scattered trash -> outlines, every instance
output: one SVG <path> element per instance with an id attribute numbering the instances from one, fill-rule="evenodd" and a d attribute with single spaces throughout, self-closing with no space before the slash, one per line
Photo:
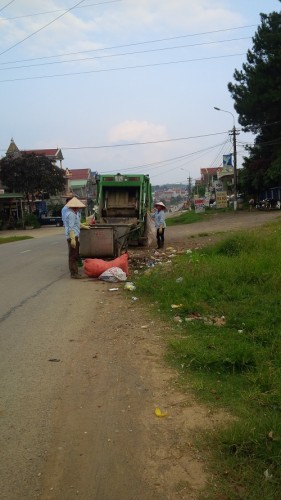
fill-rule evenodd
<path id="1" fill-rule="evenodd" d="M 176 279 L 176 283 L 181 283 L 183 281 L 183 277 L 180 277 Z"/>
<path id="2" fill-rule="evenodd" d="M 274 440 L 273 435 L 273 431 L 270 431 L 267 436 L 269 438 L 267 439 Z"/>
<path id="3" fill-rule="evenodd" d="M 118 288 L 111 288 L 107 290 L 111 291 L 117 291 L 120 289 Z"/>
<path id="4" fill-rule="evenodd" d="M 183 307 L 183 304 L 172 304 L 171 307 L 173 309 L 175 309 Z"/>
<path id="5" fill-rule="evenodd" d="M 47 361 L 54 362 L 60 362 L 60 359 L 56 358 L 52 358 Z"/>
<path id="6" fill-rule="evenodd" d="M 103 272 L 98 278 L 99 280 L 111 282 L 126 281 L 127 277 L 126 273 L 120 268 L 118 267 L 111 267 Z"/>
<path id="7" fill-rule="evenodd" d="M 155 266 L 155 262 L 151 260 L 148 260 L 146 263 L 147 267 L 154 267 Z"/>
<path id="8" fill-rule="evenodd" d="M 158 407 L 156 407 L 155 410 L 155 415 L 158 417 L 166 417 L 168 415 L 167 412 L 162 412 L 160 408 Z"/>
<path id="9" fill-rule="evenodd" d="M 134 301 L 138 300 L 138 298 L 134 296 L 133 295 L 132 300 L 134 300 Z"/>
<path id="10" fill-rule="evenodd" d="M 192 254 L 192 250 L 191 249 L 187 249 L 189 250 L 186 250 L 186 254 Z"/>
<path id="11" fill-rule="evenodd" d="M 174 319 L 175 322 L 178 323 L 182 323 L 182 318 L 179 316 L 175 316 Z"/>
<path id="12" fill-rule="evenodd" d="M 110 268 L 115 267 L 121 268 L 128 276 L 128 254 L 124 252 L 124 254 L 111 261 L 106 261 L 102 259 L 93 259 L 87 258 L 84 262 L 84 270 L 85 274 L 89 277 L 97 278 L 103 273 Z"/>
<path id="13" fill-rule="evenodd" d="M 266 481 L 272 479 L 273 475 L 272 477 L 272 474 L 270 474 L 268 469 L 267 468 L 264 472 L 264 476 Z"/>
<path id="14" fill-rule="evenodd" d="M 124 286 L 125 291 L 126 290 L 133 291 L 137 288 L 136 287 L 132 282 L 127 282 Z"/>
<path id="15" fill-rule="evenodd" d="M 211 316 L 202 316 L 198 313 L 191 313 L 185 319 L 186 322 L 188 322 L 196 320 L 200 320 L 204 322 L 204 324 L 208 325 L 212 325 L 220 327 L 225 325 L 226 321 L 224 316 L 219 317 Z"/>

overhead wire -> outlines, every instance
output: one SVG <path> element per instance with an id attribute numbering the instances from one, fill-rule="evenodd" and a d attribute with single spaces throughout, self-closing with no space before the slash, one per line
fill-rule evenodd
<path id="1" fill-rule="evenodd" d="M 84 2 L 86 0 L 80 0 L 79 2 L 65 11 L 60 15 L 40 28 L 36 30 L 26 37 L 19 41 L 13 45 L 9 47 L 0 53 L 0 56 L 11 50 L 25 41 L 38 33 L 45 29 L 49 26 L 68 13 L 80 4 Z"/>
<path id="2" fill-rule="evenodd" d="M 129 143 L 122 143 L 109 145 L 91 146 L 66 147 L 61 147 L 61 149 L 66 150 L 70 150 L 93 149 L 115 148 L 124 147 L 140 146 L 152 144 L 157 144 L 173 142 L 186 140 L 202 138 L 225 134 L 225 130 L 224 132 L 218 132 L 207 134 L 198 135 L 192 136 L 182 137 L 152 141 L 139 142 Z"/>
<path id="3" fill-rule="evenodd" d="M 172 158 L 165 160 L 148 164 L 147 163 L 138 165 L 133 167 L 127 167 L 122 166 L 122 170 L 126 173 L 146 168 L 149 172 L 153 166 L 152 173 L 148 173 L 152 178 L 154 177 L 153 172 L 155 172 L 155 176 L 159 174 L 154 171 L 157 169 L 165 167 L 164 163 L 172 162 L 172 164 L 172 166 L 175 162 Z M 197 155 L 196 159 L 202 158 L 204 156 L 211 150 L 221 145 L 222 144 L 217 144 L 212 146 L 183 155 L 175 158 L 179 160 L 184 158 L 193 156 Z M 181 168 L 178 165 L 173 168 L 172 169 L 170 165 L 166 170 L 161 171 L 161 174 L 172 172 Z M 105 169 L 107 173 L 113 173 L 117 171 L 119 167 L 112 170 Z M 183 165 L 188 165 L 192 161 L 194 161 L 194 157 L 187 162 L 185 158 Z"/>
<path id="4" fill-rule="evenodd" d="M 17 20 L 18 19 L 27 18 L 41 15 L 50 14 L 59 12 L 63 12 L 63 9 L 58 9 L 56 10 L 48 11 L 23 15 L 19 16 L 12 17 L 6 18 L 1 19 L 0 22 L 3 21 Z M 73 7 L 73 9 L 78 9 L 90 7 L 100 5 L 104 5 L 112 3 L 116 3 L 124 0 L 110 0 L 103 2 L 99 2 L 92 4 L 88 4 L 86 5 Z M 9 3 L 11 3 L 16 0 L 13 0 Z"/>
<path id="5" fill-rule="evenodd" d="M 195 44 L 190 44 L 168 47 L 164 47 L 128 52 L 122 53 L 101 55 L 97 56 L 87 57 L 80 59 L 73 59 L 61 61 L 56 61 L 40 63 L 28 65 L 0 68 L 0 71 L 17 69 L 30 68 L 41 66 L 70 63 L 75 62 L 83 62 L 91 60 L 118 57 L 132 55 L 156 52 L 160 52 L 191 47 L 194 47 L 208 45 L 221 43 L 237 41 L 244 40 L 252 37 L 239 37 L 241 38 L 228 39 L 208 42 L 204 42 Z"/>
<path id="6" fill-rule="evenodd" d="M 199 153 L 206 152 L 207 152 L 211 149 L 213 149 L 221 145 L 221 143 L 205 148 L 183 155 L 178 156 L 155 162 L 140 164 L 130 167 L 128 167 L 124 169 L 124 166 L 122 166 L 122 170 L 126 172 L 134 171 L 139 169 L 142 168 L 142 169 L 147 168 L 148 170 L 151 168 L 155 169 L 164 167 L 166 163 L 167 164 L 171 163 L 173 164 L 179 161 L 183 161 L 186 162 L 186 158 L 190 157 Z M 116 167 L 113 171 L 111 171 L 106 170 L 110 173 L 116 171 Z M 175 169 L 180 167 L 177 166 Z"/>
<path id="7" fill-rule="evenodd" d="M 210 164 L 209 168 L 213 168 L 212 167 L 216 162 L 219 156 L 222 156 L 224 151 L 225 151 L 226 147 L 230 142 L 229 137 L 227 137 L 217 154 Z"/>
<path id="8" fill-rule="evenodd" d="M 153 67 L 181 64 L 191 62 L 195 62 L 233 57 L 245 55 L 247 53 L 243 52 L 244 53 L 238 53 L 216 56 L 204 57 L 191 59 L 187 59 L 175 61 L 162 62 L 156 63 L 150 63 L 139 65 L 119 67 L 117 68 L 110 68 L 90 70 L 84 71 L 65 73 L 48 75 L 34 76 L 18 78 L 12 78 L 1 80 L 0 79 L 0 83 L 14 82 L 17 81 L 38 80 L 69 76 L 76 76 L 88 74 L 98 73 L 102 73 L 116 71 L 120 71 Z"/>
<path id="9" fill-rule="evenodd" d="M 8 4 L 4 5 L 1 9 L 0 7 L 0 12 L 1 12 L 15 1 L 16 0 L 11 0 Z"/>
<path id="10" fill-rule="evenodd" d="M 219 32 L 223 32 L 251 27 L 251 25 L 249 26 L 236 27 L 206 32 L 200 32 L 192 34 L 188 34 L 176 36 L 157 39 L 148 40 L 126 44 L 103 47 L 81 51 L 71 52 L 38 57 L 6 62 L 1 62 L 0 64 L 13 64 L 21 62 L 26 62 L 30 61 L 46 59 L 76 55 L 92 52 L 109 50 L 123 48 L 131 47 L 155 43 L 169 42 L 170 41 L 177 40 L 185 38 L 189 38 L 198 36 L 214 34 Z"/>

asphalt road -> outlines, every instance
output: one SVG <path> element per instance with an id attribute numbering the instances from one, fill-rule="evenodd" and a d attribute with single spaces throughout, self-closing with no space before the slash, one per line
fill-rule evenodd
<path id="1" fill-rule="evenodd" d="M 144 314 L 130 311 L 131 303 L 124 308 L 124 298 L 121 293 L 110 292 L 112 285 L 96 280 L 70 280 L 68 271 L 67 250 L 63 230 L 59 228 L 46 228 L 32 231 L 34 239 L 0 245 L 1 300 L 0 308 L 0 500 L 28 500 L 34 498 L 45 500 L 73 500 L 79 495 L 83 500 L 158 500 L 171 497 L 165 494 L 166 485 L 158 480 L 158 471 L 152 476 L 153 465 L 158 466 L 158 460 L 152 461 L 148 468 L 148 459 L 155 447 L 155 455 L 161 446 L 162 438 L 152 424 L 148 430 L 145 423 L 154 421 L 152 400 L 160 390 L 155 381 L 161 385 L 167 378 L 167 369 L 155 373 L 151 380 L 151 369 L 162 355 L 159 347 L 151 360 L 155 333 L 148 329 L 143 333 Z M 180 469 L 182 474 L 186 474 L 185 469 Z M 148 339 L 145 345 L 145 333 Z"/>
<path id="2" fill-rule="evenodd" d="M 82 315 L 92 303 L 93 297 L 83 293 L 84 281 L 69 280 L 66 244 L 62 229 L 57 229 L 54 235 L 44 231 L 44 237 L 1 245 L 0 250 L 1 299 L 0 308 L 0 472 L 1 481 L 0 498 L 12 500 L 35 497 L 47 449 L 47 445 L 50 435 L 51 415 L 61 391 L 60 380 L 57 369 L 60 363 L 60 377 L 64 377 L 64 371 L 71 355 L 70 335 L 75 334 L 77 328 L 86 327 L 89 319 L 87 314 Z M 49 361 L 54 358 L 61 361 Z"/>

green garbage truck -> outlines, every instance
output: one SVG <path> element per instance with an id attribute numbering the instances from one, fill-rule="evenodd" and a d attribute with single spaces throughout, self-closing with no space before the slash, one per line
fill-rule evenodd
<path id="1" fill-rule="evenodd" d="M 148 232 L 147 224 L 148 220 L 146 212 L 151 211 L 152 201 L 152 189 L 149 176 L 142 174 L 125 174 L 117 173 L 116 175 L 112 174 L 101 174 L 96 176 L 97 200 L 97 210 L 96 223 L 102 225 L 106 224 L 113 225 L 118 228 L 125 225 L 129 228 L 128 235 L 128 245 L 147 245 L 148 239 L 147 230 Z"/>

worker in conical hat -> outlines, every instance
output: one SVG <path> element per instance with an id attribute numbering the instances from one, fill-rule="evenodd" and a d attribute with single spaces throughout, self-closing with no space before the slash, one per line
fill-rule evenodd
<path id="1" fill-rule="evenodd" d="M 67 240 L 68 246 L 69 266 L 70 274 L 71 278 L 76 279 L 80 279 L 84 277 L 78 273 L 79 251 L 80 242 L 79 244 L 80 229 L 90 229 L 89 227 L 81 223 L 80 218 L 79 209 L 86 207 L 77 197 L 73 197 L 65 204 L 68 209 L 65 213 L 64 220 L 65 233 Z"/>
<path id="2" fill-rule="evenodd" d="M 164 235 L 166 226 L 165 217 L 165 213 L 166 207 L 163 202 L 155 202 L 154 206 L 156 210 L 152 216 L 154 218 L 155 222 L 156 232 L 157 248 L 160 249 L 164 247 Z"/>

